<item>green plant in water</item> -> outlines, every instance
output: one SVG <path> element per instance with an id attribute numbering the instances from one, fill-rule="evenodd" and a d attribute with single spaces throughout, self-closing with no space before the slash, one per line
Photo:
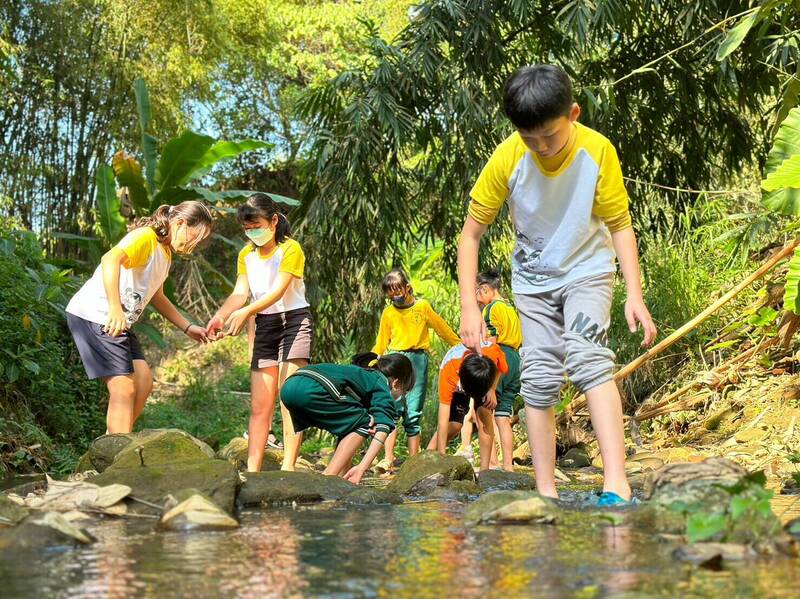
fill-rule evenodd
<path id="1" fill-rule="evenodd" d="M 712 511 L 701 503 L 675 502 L 670 509 L 683 513 L 686 517 L 686 534 L 690 543 L 708 541 L 713 539 L 728 542 L 740 541 L 753 542 L 769 537 L 780 529 L 780 523 L 771 510 L 770 502 L 773 496 L 773 492 L 765 488 L 766 477 L 763 471 L 758 471 L 744 477 L 734 485 L 715 484 L 714 487 L 721 489 L 728 495 L 729 500 L 722 511 Z"/>

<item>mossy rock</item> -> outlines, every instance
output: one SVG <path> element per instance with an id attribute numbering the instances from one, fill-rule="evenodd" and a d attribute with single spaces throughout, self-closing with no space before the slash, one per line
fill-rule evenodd
<path id="1" fill-rule="evenodd" d="M 0 496 L 0 527 L 5 526 L 13 526 L 19 523 L 23 520 L 30 514 L 30 510 L 11 501 L 8 497 Z"/>
<path id="2" fill-rule="evenodd" d="M 359 487 L 338 500 L 337 504 L 342 506 L 363 505 L 397 505 L 403 503 L 402 497 L 398 494 L 386 490 L 366 487 Z"/>
<path id="3" fill-rule="evenodd" d="M 453 501 L 466 502 L 473 498 L 478 496 L 482 491 L 481 487 L 475 482 L 463 480 L 451 481 L 447 486 L 437 488 L 427 496 L 432 499 L 437 499 L 445 501 Z"/>
<path id="4" fill-rule="evenodd" d="M 206 459 L 213 459 L 215 455 L 214 451 L 208 445 L 185 432 L 175 429 L 144 431 L 133 435 L 130 443 L 117 454 L 109 468 L 118 469 L 141 467 L 143 461 L 145 467 L 197 462 Z"/>
<path id="5" fill-rule="evenodd" d="M 215 457 L 214 451 L 208 445 L 185 432 L 177 429 L 151 429 L 134 433 L 124 434 L 103 435 L 93 441 L 86 453 L 80 458 L 76 472 L 94 470 L 101 473 L 111 466 L 120 468 L 139 467 L 141 463 L 138 448 L 142 447 L 141 456 L 147 466 L 196 461 Z"/>
<path id="6" fill-rule="evenodd" d="M 246 469 L 248 453 L 248 440 L 241 437 L 235 437 L 229 441 L 226 445 L 217 452 L 216 457 L 219 459 L 226 459 L 240 469 Z M 266 449 L 262 466 L 261 471 L 276 471 L 281 469 L 283 456 L 282 451 L 273 449 Z"/>
<path id="7" fill-rule="evenodd" d="M 414 488 L 420 488 L 419 483 L 424 479 L 440 474 L 445 478 L 437 486 L 447 486 L 454 481 L 464 481 L 475 482 L 475 475 L 472 465 L 464 458 L 459 456 L 443 455 L 437 452 L 423 451 L 408 458 L 403 464 L 392 481 L 386 486 L 387 490 L 403 495 L 411 493 Z"/>
<path id="8" fill-rule="evenodd" d="M 40 551 L 49 547 L 84 545 L 92 543 L 97 540 L 84 530 L 67 521 L 61 514 L 54 512 L 44 512 L 26 518 L 18 525 L 12 528 L 0 529 L 0 561 L 6 554 L 13 559 L 18 558 L 19 550 L 31 550 Z"/>
<path id="9" fill-rule="evenodd" d="M 313 472 L 295 472 L 278 471 L 270 472 L 247 473 L 245 481 L 240 490 L 238 497 L 239 504 L 243 506 L 264 506 L 279 505 L 293 502 L 302 503 L 311 503 L 329 500 L 339 500 L 356 490 L 357 486 L 341 478 L 325 475 Z"/>
<path id="10" fill-rule="evenodd" d="M 184 489 L 193 488 L 212 499 L 216 504 L 229 512 L 233 511 L 237 489 L 240 482 L 238 473 L 235 467 L 225 460 L 205 459 L 201 461 L 128 468 L 110 468 L 101 474 L 91 477 L 88 481 L 102 486 L 117 483 L 129 486 L 132 490 L 131 496 L 161 505 L 168 494 L 174 495 Z"/>
<path id="11" fill-rule="evenodd" d="M 465 522 L 468 526 L 486 522 L 527 522 L 552 523 L 556 521 L 562 511 L 554 501 L 543 497 L 537 493 L 529 491 L 495 491 L 483 495 L 467 507 L 465 515 Z"/>
<path id="12" fill-rule="evenodd" d="M 530 474 L 519 472 L 510 472 L 499 470 L 487 470 L 478 473 L 478 484 L 482 490 L 487 491 L 512 490 L 533 490 L 535 487 L 535 482 L 533 478 Z"/>

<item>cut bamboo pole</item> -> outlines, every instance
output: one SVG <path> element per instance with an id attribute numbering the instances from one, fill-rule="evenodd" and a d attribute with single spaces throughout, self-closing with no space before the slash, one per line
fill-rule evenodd
<path id="1" fill-rule="evenodd" d="M 631 374 L 651 359 L 675 343 L 696 328 L 745 289 L 768 272 L 779 262 L 791 254 L 800 242 L 800 238 L 792 241 L 779 251 L 775 253 L 759 268 L 718 299 L 699 314 L 644 353 L 626 365 L 614 375 L 614 381 L 619 382 Z M 575 411 L 581 410 L 587 403 L 585 395 L 581 395 L 572 402 L 569 409 L 558 416 L 558 423 L 563 424 L 570 415 Z"/>

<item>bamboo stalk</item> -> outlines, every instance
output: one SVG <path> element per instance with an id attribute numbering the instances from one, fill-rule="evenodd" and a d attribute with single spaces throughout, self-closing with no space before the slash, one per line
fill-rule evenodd
<path id="1" fill-rule="evenodd" d="M 755 281 L 762 277 L 768 272 L 779 262 L 791 254 L 800 242 L 800 238 L 796 238 L 782 249 L 771 256 L 764 264 L 700 313 L 657 344 L 619 370 L 613 377 L 615 382 L 619 382 L 631 374 L 651 359 L 678 341 L 696 328 Z M 587 402 L 585 395 L 581 395 L 573 401 L 569 409 L 564 411 L 558 418 L 559 425 L 563 423 L 573 412 L 579 410 L 586 406 Z"/>

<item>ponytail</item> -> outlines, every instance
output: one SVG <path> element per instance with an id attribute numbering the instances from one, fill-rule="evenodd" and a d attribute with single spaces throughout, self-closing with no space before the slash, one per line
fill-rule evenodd
<path id="1" fill-rule="evenodd" d="M 377 370 L 388 378 L 393 378 L 398 380 L 402 388 L 407 391 L 411 389 L 415 383 L 415 375 L 413 367 L 409 359 L 401 353 L 395 353 L 379 356 L 373 352 L 366 352 L 354 356 L 351 361 L 352 364 L 363 368 Z"/>
<path id="2" fill-rule="evenodd" d="M 213 225 L 213 218 L 210 210 L 207 205 L 202 202 L 194 200 L 188 200 L 174 206 L 164 204 L 159 206 L 150 216 L 138 218 L 129 226 L 129 230 L 144 227 L 151 227 L 155 232 L 160 243 L 166 242 L 170 235 L 170 221 L 182 219 L 189 228 L 203 228 L 201 239 L 205 239 L 212 233 Z"/>

